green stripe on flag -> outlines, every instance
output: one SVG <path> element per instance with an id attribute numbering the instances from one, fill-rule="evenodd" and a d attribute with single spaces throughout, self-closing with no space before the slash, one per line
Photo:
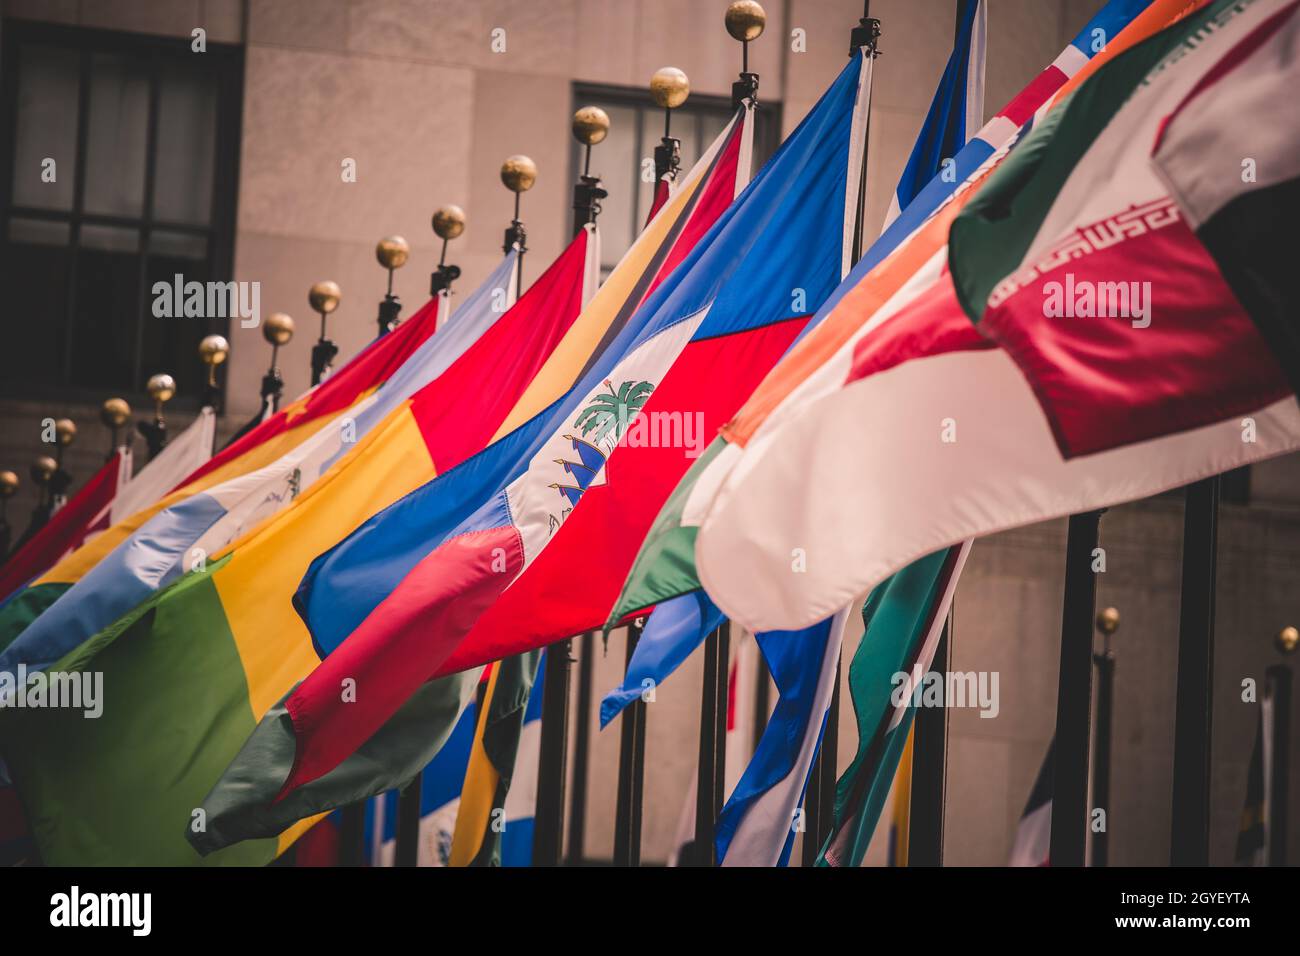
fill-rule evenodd
<path id="1" fill-rule="evenodd" d="M 701 475 L 728 444 L 723 438 L 716 438 L 683 477 L 661 510 L 640 549 L 619 597 L 604 628 L 606 634 L 626 616 L 677 596 L 699 590 L 700 584 L 696 570 L 694 549 L 698 528 L 682 525 L 683 511 Z"/>
<path id="2" fill-rule="evenodd" d="M 242 664 L 210 575 L 225 562 L 185 576 L 64 657 L 48 673 L 102 675 L 102 716 L 87 719 L 79 709 L 7 709 L 0 713 L 0 744 L 12 771 L 44 862 L 48 865 L 141 865 L 174 866 L 206 864 L 262 865 L 275 857 L 276 840 L 253 841 L 202 861 L 183 837 L 206 791 L 254 728 Z M 241 688 L 242 706 L 230 707 L 231 687 Z"/>
<path id="3" fill-rule="evenodd" d="M 1173 56 L 1181 56 L 1210 21 L 1235 14 L 1250 6 L 1255 0 L 1220 0 L 1114 57 L 1045 117 L 1018 146 L 1005 158 L 953 222 L 949 236 L 949 265 L 959 302 L 972 321 L 979 322 L 991 293 L 1005 277 L 1019 270 L 1058 197 L 1070 188 L 1070 176 L 1104 129 L 1147 78 Z"/>
<path id="4" fill-rule="evenodd" d="M 40 584 L 26 587 L 0 608 L 0 651 L 4 650 L 41 614 L 71 587 L 70 583 L 59 582 Z"/>

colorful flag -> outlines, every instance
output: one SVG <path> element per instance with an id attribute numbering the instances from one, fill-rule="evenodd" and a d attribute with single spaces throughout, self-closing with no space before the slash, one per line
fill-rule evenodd
<path id="1" fill-rule="evenodd" d="M 305 511 L 292 518 L 303 526 L 288 536 L 294 550 L 293 562 L 277 561 L 275 587 L 258 598 L 257 589 L 266 587 L 256 559 L 250 562 L 235 593 L 247 594 L 249 611 L 260 611 L 261 621 L 252 616 L 244 625 L 275 636 L 258 645 L 260 665 L 278 675 L 275 683 L 258 680 L 259 693 L 276 689 L 270 700 L 259 696 L 252 711 L 267 716 L 240 755 L 230 752 L 226 760 L 236 759 L 203 802 L 215 824 L 204 833 L 188 834 L 195 846 L 205 853 L 241 840 L 275 834 L 306 815 L 400 785 L 437 752 L 460 711 L 447 706 L 462 678 L 427 683 L 361 751 L 314 784 L 277 798 L 294 757 L 291 722 L 282 703 L 271 709 L 318 660 L 317 652 L 329 649 L 317 633 L 315 645 L 297 617 L 271 626 L 265 619 L 268 605 L 276 616 L 293 613 L 286 599 L 306 569 L 306 557 L 323 551 L 348 531 L 331 524 L 339 507 L 347 511 L 352 528 L 388 505 L 412 486 L 396 487 L 384 455 L 414 439 L 423 443 L 419 429 L 404 429 L 373 443 L 351 452 L 353 480 L 365 479 L 354 489 L 336 468 L 328 484 L 341 499 L 322 512 Z M 435 480 L 437 506 L 446 509 L 448 520 L 457 521 L 502 484 L 519 443 L 535 433 L 549 407 L 565 394 L 588 365 L 680 253 L 683 243 L 693 243 L 703 217 L 716 216 L 718 188 L 733 196 L 739 168 L 738 150 L 720 151 L 749 124 L 733 123 L 631 249 L 522 391 L 516 405 L 495 429 L 483 432 L 490 446 Z M 493 362 L 521 363 L 548 350 L 525 351 L 498 341 L 487 351 Z M 476 405 L 468 400 L 459 407 L 467 418 L 447 424 L 463 449 Z M 358 674 L 365 689 L 352 707 L 373 707 L 381 690 Z M 444 407 L 463 395 L 444 393 L 431 407 L 446 419 L 453 414 Z M 476 384 L 501 378 L 489 370 L 466 378 Z M 520 303 L 550 301 L 533 287 Z M 307 497 L 319 504 L 333 500 L 323 491 Z M 429 707 L 446 726 L 429 724 Z M 541 323 L 521 322 L 524 330 Z M 392 760 L 381 758 L 387 748 Z"/>
<path id="2" fill-rule="evenodd" d="M 530 865 L 540 742 L 540 719 L 544 676 L 541 651 L 531 651 L 493 664 L 464 777 L 449 860 L 451 866 L 525 866 Z"/>
<path id="3" fill-rule="evenodd" d="M 1297 447 L 1300 419 L 1293 401 L 1274 398 L 1243 421 L 1240 415 L 1139 445 L 1065 461 L 1024 377 L 1008 355 L 968 325 L 943 266 L 942 233 L 963 195 L 931 221 L 938 252 L 928 256 L 931 276 L 914 297 L 873 320 L 872 335 L 853 342 L 828 368 L 839 384 L 772 429 L 748 449 L 781 453 L 755 455 L 728 478 L 701 527 L 695 550 L 701 579 L 724 611 L 737 606 L 757 624 L 794 626 L 879 581 L 915 557 L 968 537 L 1146 496 Z M 1212 4 L 1120 55 L 1112 57 L 1057 110 L 1047 115 L 974 196 L 977 209 L 1009 208 L 1009 191 L 1053 189 L 1035 174 L 1086 152 L 1096 180 L 1063 199 L 1055 226 L 1074 229 L 1075 206 L 1095 200 L 1127 209 L 1156 200 L 1142 194 L 1157 178 L 1138 164 L 1132 177 L 1112 175 L 1133 148 L 1149 152 L 1158 124 L 1235 43 L 1268 18 L 1269 7 L 1256 2 L 1241 8 Z M 1171 418 L 1187 415 L 1197 388 L 1225 378 L 1217 365 L 1252 369 L 1250 388 L 1276 388 L 1280 374 L 1245 315 L 1230 308 L 1211 323 L 1186 321 L 1218 293 L 1188 244 L 1158 267 L 1177 285 L 1168 267 L 1182 261 L 1189 280 L 1206 282 L 1206 297 L 1193 304 L 1180 288 L 1166 289 L 1164 320 L 1138 330 L 1131 318 L 1066 323 L 1078 340 L 1046 328 L 1040 345 L 1055 335 L 1062 350 L 1133 333 L 1123 381 L 1104 388 L 1115 368 L 1052 377 L 1055 385 L 1104 387 L 1098 396 L 1075 395 L 1071 415 L 1083 406 L 1115 413 L 1094 433 L 1120 435 L 1143 415 L 1125 416 L 1124 394 L 1138 400 L 1135 379 L 1172 399 Z M 795 542 L 807 551 L 809 574 L 776 574 Z M 966 247 L 1000 242 L 986 230 L 1003 228 L 982 217 L 978 228 L 964 230 Z M 864 533 L 829 543 L 824 523 L 847 520 Z M 817 465 L 791 485 L 776 458 Z M 1121 128 L 1123 137 L 1103 136 L 1109 151 L 1104 159 L 1088 150 L 1099 129 Z M 1137 247 L 1162 246 L 1179 230 L 1160 226 L 1155 239 L 1137 239 Z M 796 492 L 806 504 L 796 512 L 774 512 L 775 503 Z M 842 442 L 845 429 L 871 434 L 871 444 Z M 1044 298 L 1034 313 L 1022 302 L 1026 323 L 1041 326 Z M 757 577 L 773 583 L 759 593 L 739 583 Z M 881 404 L 906 411 L 884 421 Z M 1159 367 L 1132 366 L 1134 353 Z M 1031 216 L 1037 207 L 1027 199 L 1021 207 Z M 1168 206 L 1153 221 L 1166 222 Z"/>
<path id="4" fill-rule="evenodd" d="M 297 599 L 317 640 L 347 638 L 289 700 L 299 737 L 289 789 L 327 770 L 386 719 L 394 701 L 404 700 L 425 679 L 561 638 L 599 623 L 624 574 L 616 560 L 629 560 L 639 536 L 611 541 L 610 526 L 635 529 L 647 523 L 686 463 L 681 442 L 650 438 L 640 428 L 654 412 L 681 422 L 685 415 L 720 422 L 802 328 L 801 308 L 813 308 L 839 281 L 845 210 L 855 208 L 856 169 L 849 172 L 849 133 L 859 92 L 869 73 L 861 56 L 850 65 L 754 182 L 639 312 L 615 357 L 596 365 L 546 429 L 523 473 L 448 534 L 427 518 L 423 490 L 314 563 Z M 583 588 L 564 601 L 533 603 L 527 594 L 551 587 L 571 586 L 571 565 L 594 546 L 615 565 L 614 574 L 587 574 Z M 327 688 L 344 672 L 363 675 L 381 705 L 373 716 L 338 710 Z M 357 602 L 344 581 L 378 582 Z M 525 605 L 529 613 L 506 620 L 508 609 Z M 659 467 L 678 469 L 665 479 Z M 610 510 L 612 499 L 627 510 Z M 725 366 L 729 375 L 709 374 Z"/>
<path id="5" fill-rule="evenodd" d="M 313 434 L 275 462 L 197 493 L 185 495 L 150 518 L 54 601 L 0 657 L 0 670 L 49 665 L 187 571 L 203 568 L 205 561 L 304 495 L 346 451 L 359 445 L 388 415 L 410 404 L 422 431 L 431 432 L 447 405 L 428 401 L 429 384 L 437 379 L 445 397 L 459 391 L 449 380 L 467 365 L 456 364 L 473 344 L 484 338 L 483 351 L 491 351 L 485 336 L 506 310 L 516 254 L 512 251 L 475 293 L 469 297 L 445 333 L 429 337 L 411 355 L 406 363 L 389 374 L 383 387 L 362 398 L 336 420 L 320 425 Z M 417 313 L 417 322 L 438 311 L 448 296 L 445 290 Z M 445 456 L 452 439 L 437 444 L 438 456 Z M 420 414 L 421 398 L 432 413 Z M 508 377 L 500 392 L 510 395 Z"/>
<path id="6" fill-rule="evenodd" d="M 885 219 L 887 228 L 930 182 L 943 171 L 950 170 L 950 182 L 955 185 L 960 171 L 955 159 L 969 140 L 983 132 L 984 86 L 987 25 L 987 6 L 984 0 L 959 0 L 957 27 L 953 48 L 916 142 L 905 166 Z"/>
<path id="7" fill-rule="evenodd" d="M 99 720 L 69 724 L 30 716 L 21 755 L 15 747 L 14 775 L 28 806 L 48 822 L 86 816 L 114 838 L 87 843 L 84 831 L 61 829 L 41 849 L 47 859 L 84 860 L 114 853 L 117 860 L 192 863 L 198 859 L 183 837 L 186 821 L 245 742 L 255 750 L 262 740 L 249 740 L 255 724 L 316 661 L 309 636 L 291 609 L 290 596 L 310 557 L 429 474 L 468 440 L 478 407 L 463 389 L 467 362 L 504 392 L 522 392 L 531 372 L 576 317 L 587 277 L 597 266 L 585 232 L 510 311 L 499 318 L 448 368 L 378 422 L 309 490 L 208 563 L 207 569 L 187 574 L 71 653 L 56 667 L 103 670 L 105 687 L 142 686 L 129 713 L 114 707 Z M 407 712 L 425 728 L 403 757 L 394 786 L 414 776 L 450 732 L 464 704 L 465 677 L 439 683 Z M 331 793 L 344 793 L 343 804 L 373 793 L 347 769 L 302 794 L 310 809 L 289 818 L 285 825 L 314 812 Z M 299 832 L 292 829 L 277 841 L 257 841 L 213 857 L 214 862 L 239 862 L 275 854 Z M 80 786 L 66 783 L 96 769 L 108 779 L 121 780 L 121 790 L 99 783 L 93 807 L 78 806 Z M 198 831 L 222 833 L 221 802 L 214 800 Z M 131 780 L 166 780 L 140 801 Z M 446 422 L 447 406 L 459 401 L 466 417 Z M 61 761 L 61 754 L 87 748 L 75 767 Z M 0 719 L 0 732 L 7 736 L 19 721 Z M 479 434 L 490 435 L 499 422 L 482 420 Z M 355 410 L 357 430 L 364 428 L 367 408 Z M 180 826 L 158 827 L 160 819 L 174 820 Z M 176 713 L 187 715 L 177 728 Z M 482 304 L 491 312 L 492 295 Z"/>
<path id="8" fill-rule="evenodd" d="M 1026 804 L 1018 825 L 1008 864 L 1015 867 L 1041 867 L 1050 866 L 1051 824 L 1054 784 L 1054 740 L 1049 747 Z"/>

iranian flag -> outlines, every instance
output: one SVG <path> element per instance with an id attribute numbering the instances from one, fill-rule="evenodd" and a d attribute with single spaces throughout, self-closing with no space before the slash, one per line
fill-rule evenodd
<path id="1" fill-rule="evenodd" d="M 876 313 L 873 332 L 836 357 L 841 386 L 801 404 L 750 441 L 743 460 L 720 482 L 701 516 L 694 555 L 703 585 L 723 611 L 752 628 L 794 628 L 819 619 L 915 559 L 970 537 L 1141 498 L 1300 447 L 1300 414 L 1284 376 L 1219 267 L 1185 221 L 1150 155 L 1162 129 L 1209 83 L 1231 90 L 1248 74 L 1232 67 L 1288 41 L 1296 13 L 1296 0 L 1217 0 L 1106 62 L 1057 109 L 1048 113 L 976 191 L 952 224 L 947 261 L 931 262 L 927 284 L 890 314 Z M 1266 136 L 1248 123 L 1233 148 L 1238 160 L 1251 154 Z M 791 553 L 801 548 L 807 573 L 790 574 Z M 1300 135 L 1291 123 L 1288 143 L 1300 147 Z"/>

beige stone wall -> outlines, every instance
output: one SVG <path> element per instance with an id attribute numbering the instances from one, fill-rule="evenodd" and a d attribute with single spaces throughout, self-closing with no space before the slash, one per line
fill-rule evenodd
<path id="1" fill-rule="evenodd" d="M 290 395 L 307 387 L 309 349 L 318 329 L 305 300 L 310 283 L 328 277 L 340 282 L 344 299 L 329 328 L 345 359 L 370 339 L 385 278 L 372 253 L 379 237 L 399 233 L 413 244 L 411 262 L 397 274 L 396 289 L 409 311 L 424 301 L 437 252 L 428 217 L 440 203 L 465 207 L 470 223 L 449 257 L 465 270 L 459 289 L 471 289 L 496 262 L 513 201 L 496 173 L 506 154 L 526 152 L 540 165 L 539 184 L 524 198 L 532 278 L 563 246 L 569 229 L 569 119 L 575 81 L 642 87 L 660 65 L 682 67 L 697 91 L 726 95 L 740 56 L 721 26 L 724 0 L 4 0 L 5 15 L 185 37 L 198 24 L 216 41 L 247 44 L 235 279 L 261 282 L 263 311 L 289 311 L 299 322 L 299 337 L 281 356 Z M 1004 862 L 1022 806 L 1054 727 L 1065 521 L 1057 521 L 978 542 L 957 596 L 954 668 L 1000 671 L 1002 715 L 993 720 L 952 712 L 946 859 L 955 865 Z M 1103 520 L 1102 540 L 1110 555 L 1098 602 L 1121 608 L 1113 773 L 1112 858 L 1116 863 L 1159 864 L 1167 860 L 1182 504 L 1176 496 L 1116 509 Z M 1221 539 L 1215 727 L 1214 860 L 1230 860 L 1254 730 L 1254 711 L 1239 702 L 1237 687 L 1275 660 L 1268 640 L 1280 626 L 1300 620 L 1294 585 L 1300 564 L 1297 463 L 1290 459 L 1254 469 L 1255 504 L 1247 508 L 1225 506 Z M 951 46 L 953 0 L 877 0 L 870 6 L 884 27 L 875 79 L 868 180 L 869 232 L 877 229 Z M 768 0 L 768 30 L 751 51 L 764 103 L 781 103 L 783 131 L 792 130 L 845 61 L 848 32 L 862 12 L 859 0 Z M 701 666 L 693 659 L 662 689 L 650 711 L 643 859 L 651 863 L 667 858 L 694 770 Z M 1057 54 L 1101 0 L 990 0 L 986 113 L 992 114 Z M 597 859 L 611 852 L 618 727 L 597 735 L 594 728 L 586 850 Z M 229 372 L 229 427 L 252 409 L 268 352 L 258 332 L 235 329 Z M 0 434 L 0 460 L 23 471 L 34 452 L 37 406 L 7 402 Z M 105 445 L 90 407 L 48 410 L 78 415 L 86 438 L 68 458 L 79 478 L 90 473 Z M 596 697 L 616 683 L 624 661 L 623 635 L 615 633 L 606 656 L 596 649 Z M 846 696 L 838 760 L 846 767 L 857 743 Z M 807 53 L 788 51 L 793 28 L 806 30 Z M 490 52 L 490 30 L 506 29 L 507 52 Z M 357 160 L 358 182 L 340 181 L 343 158 Z M 1300 820 L 1300 778 L 1292 781 L 1292 820 Z M 17 519 L 31 509 L 26 490 L 12 510 Z M 883 861 L 884 841 L 877 839 L 868 860 Z M 1300 853 L 1300 823 L 1292 826 L 1292 854 Z M 846 662 L 858 642 L 854 631 L 845 646 Z"/>

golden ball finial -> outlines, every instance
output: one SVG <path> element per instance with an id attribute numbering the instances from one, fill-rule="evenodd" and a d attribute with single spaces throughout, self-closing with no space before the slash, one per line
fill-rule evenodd
<path id="1" fill-rule="evenodd" d="M 0 473 L 0 498 L 8 498 L 15 494 L 20 484 L 18 475 L 14 472 L 10 470 L 2 470 Z"/>
<path id="2" fill-rule="evenodd" d="M 378 262 L 386 269 L 391 270 L 402 267 L 409 258 L 409 246 L 406 240 L 400 236 L 389 236 L 380 240 L 376 247 L 376 255 Z"/>
<path id="3" fill-rule="evenodd" d="M 1100 611 L 1096 616 L 1096 626 L 1099 631 L 1106 635 L 1112 635 L 1117 631 L 1120 621 L 1120 613 L 1115 607 L 1108 607 Z"/>
<path id="4" fill-rule="evenodd" d="M 159 373 L 150 377 L 146 386 L 146 390 L 151 399 L 158 403 L 164 403 L 168 401 L 175 395 L 176 385 L 174 378 L 170 375 L 165 373 Z"/>
<path id="5" fill-rule="evenodd" d="M 763 33 L 766 22 L 766 15 L 762 6 L 754 0 L 736 0 L 728 6 L 725 16 L 726 29 L 733 38 L 739 41 L 751 41 L 757 38 Z"/>
<path id="6" fill-rule="evenodd" d="M 198 347 L 198 355 L 203 363 L 210 366 L 215 366 L 223 363 L 227 359 L 230 346 L 226 338 L 217 334 L 213 334 L 204 337 Z"/>
<path id="7" fill-rule="evenodd" d="M 56 439 L 59 444 L 65 446 L 72 444 L 77 433 L 77 428 L 75 422 L 69 418 L 61 418 L 56 420 L 54 424 Z"/>
<path id="8" fill-rule="evenodd" d="M 288 314 L 278 312 L 270 315 L 265 321 L 262 328 L 264 339 L 272 345 L 281 346 L 286 344 L 292 339 L 294 332 L 294 321 Z"/>
<path id="9" fill-rule="evenodd" d="M 309 292 L 309 302 L 313 311 L 326 314 L 331 313 L 338 307 L 341 297 L 341 290 L 335 282 L 328 280 L 314 283 Z"/>
<path id="10" fill-rule="evenodd" d="M 517 193 L 521 193 L 532 188 L 537 178 L 537 167 L 532 159 L 524 155 L 515 155 L 506 159 L 501 168 L 500 174 L 502 181 L 508 189 Z"/>
<path id="11" fill-rule="evenodd" d="M 572 130 L 575 137 L 582 145 L 591 146 L 599 143 L 605 139 L 610 128 L 610 120 L 608 114 L 601 108 L 594 106 L 585 106 L 575 111 L 572 122 Z"/>
<path id="12" fill-rule="evenodd" d="M 47 456 L 39 456 L 32 463 L 30 473 L 34 482 L 39 485 L 44 485 L 48 483 L 58 469 L 58 465 L 54 458 Z"/>
<path id="13" fill-rule="evenodd" d="M 432 228 L 436 235 L 443 240 L 451 240 L 460 236 L 464 231 L 466 220 L 465 212 L 458 205 L 448 204 L 435 211 L 432 218 Z"/>
<path id="14" fill-rule="evenodd" d="M 1293 653 L 1300 642 L 1300 630 L 1293 626 L 1286 626 L 1276 635 L 1275 642 L 1276 646 L 1279 652 L 1285 655 Z"/>
<path id="15" fill-rule="evenodd" d="M 655 72 L 650 81 L 650 89 L 653 100 L 659 107 L 673 109 L 683 105 L 690 93 L 689 79 L 683 71 L 674 67 L 664 67 Z"/>
<path id="16" fill-rule="evenodd" d="M 101 407 L 100 414 L 102 423 L 111 428 L 119 428 L 129 420 L 131 413 L 130 405 L 123 399 L 119 397 L 113 397 L 104 401 Z"/>

